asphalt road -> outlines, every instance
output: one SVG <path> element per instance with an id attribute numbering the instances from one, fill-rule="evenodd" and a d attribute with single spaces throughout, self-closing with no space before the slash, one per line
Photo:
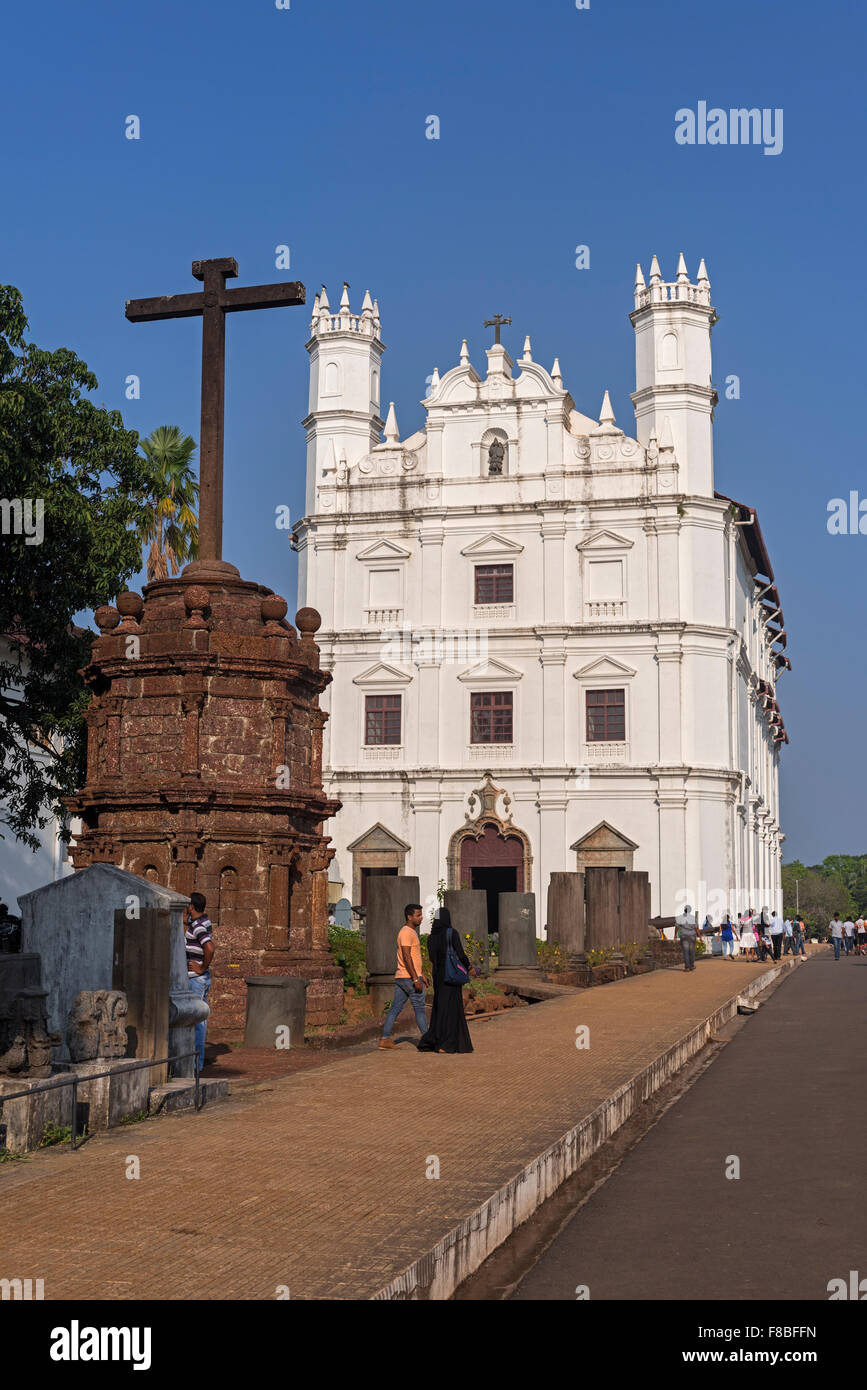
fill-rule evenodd
<path id="1" fill-rule="evenodd" d="M 577 1286 L 587 1286 L 591 1300 L 707 1299 L 725 1301 L 760 1299 L 828 1300 L 828 1281 L 856 1271 L 867 1281 L 867 1012 L 867 957 L 835 960 L 822 954 L 789 975 L 722 1050 L 714 1062 L 627 1155 L 621 1164 L 570 1220 L 510 1296 L 516 1300 L 575 1300 Z"/>

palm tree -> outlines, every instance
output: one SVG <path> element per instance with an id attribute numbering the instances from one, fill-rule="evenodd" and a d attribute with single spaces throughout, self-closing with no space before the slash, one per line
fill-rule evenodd
<path id="1" fill-rule="evenodd" d="M 165 425 L 155 429 L 148 438 L 141 441 L 141 448 L 152 469 L 152 482 L 147 499 L 148 515 L 140 530 L 141 539 L 150 546 L 147 557 L 147 582 L 176 575 L 187 561 L 195 559 L 198 553 L 198 521 L 196 511 L 200 486 L 190 466 L 197 445 L 191 436 L 183 434 L 179 427 Z"/>

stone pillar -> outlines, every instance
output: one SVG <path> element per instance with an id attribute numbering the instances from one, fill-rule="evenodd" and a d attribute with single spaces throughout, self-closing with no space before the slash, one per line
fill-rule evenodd
<path id="1" fill-rule="evenodd" d="M 522 970 L 537 969 L 535 893 L 499 893 L 498 902 L 499 942 L 499 970 L 518 969 Z"/>
<path id="2" fill-rule="evenodd" d="M 489 968 L 488 926 L 487 909 L 487 893 L 483 890 L 465 889 L 445 890 L 443 905 L 450 913 L 453 927 L 462 936 L 469 934 L 478 940 L 484 953 L 482 965 L 478 967 L 487 973 Z"/>
<path id="3" fill-rule="evenodd" d="M 576 872 L 557 872 L 551 873 L 547 901 L 547 941 L 558 943 L 568 955 L 578 955 L 584 953 L 585 923 L 585 883 L 584 874 Z"/>
<path id="4" fill-rule="evenodd" d="M 592 949 L 616 948 L 620 941 L 620 901 L 619 880 L 622 871 L 611 867 L 588 868 L 585 872 L 585 948 L 588 952 Z"/>
<path id="5" fill-rule="evenodd" d="M 627 871 L 621 875 L 620 892 L 620 944 L 634 941 L 643 946 L 648 939 L 650 916 L 650 886 L 648 874 L 642 871 Z"/>
<path id="6" fill-rule="evenodd" d="M 404 906 L 410 902 L 420 902 L 418 877 L 412 876 L 383 876 L 370 877 L 367 887 L 366 945 L 367 981 L 371 996 L 371 1006 L 374 1017 L 379 1017 L 384 1006 L 393 996 L 397 948 L 397 935 L 404 922 Z"/>

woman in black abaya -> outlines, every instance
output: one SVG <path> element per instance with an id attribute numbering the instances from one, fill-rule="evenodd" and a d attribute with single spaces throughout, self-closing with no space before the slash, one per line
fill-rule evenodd
<path id="1" fill-rule="evenodd" d="M 474 1051 L 464 1013 L 461 985 L 447 983 L 444 977 L 447 945 L 450 941 L 469 978 L 471 967 L 457 931 L 451 925 L 450 912 L 440 907 L 428 938 L 428 949 L 433 973 L 434 1001 L 428 1030 L 418 1044 L 419 1050 L 446 1053 L 466 1053 Z"/>

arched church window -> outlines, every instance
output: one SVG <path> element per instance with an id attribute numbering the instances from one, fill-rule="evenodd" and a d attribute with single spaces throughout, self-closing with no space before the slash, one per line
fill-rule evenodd
<path id="1" fill-rule="evenodd" d="M 329 362 L 325 364 L 324 376 L 323 395 L 335 395 L 340 393 L 340 367 L 338 363 L 334 362 Z"/>
<path id="2" fill-rule="evenodd" d="M 678 338 L 674 332 L 668 332 L 663 336 L 660 347 L 660 368 L 665 369 L 670 369 L 678 367 Z"/>

